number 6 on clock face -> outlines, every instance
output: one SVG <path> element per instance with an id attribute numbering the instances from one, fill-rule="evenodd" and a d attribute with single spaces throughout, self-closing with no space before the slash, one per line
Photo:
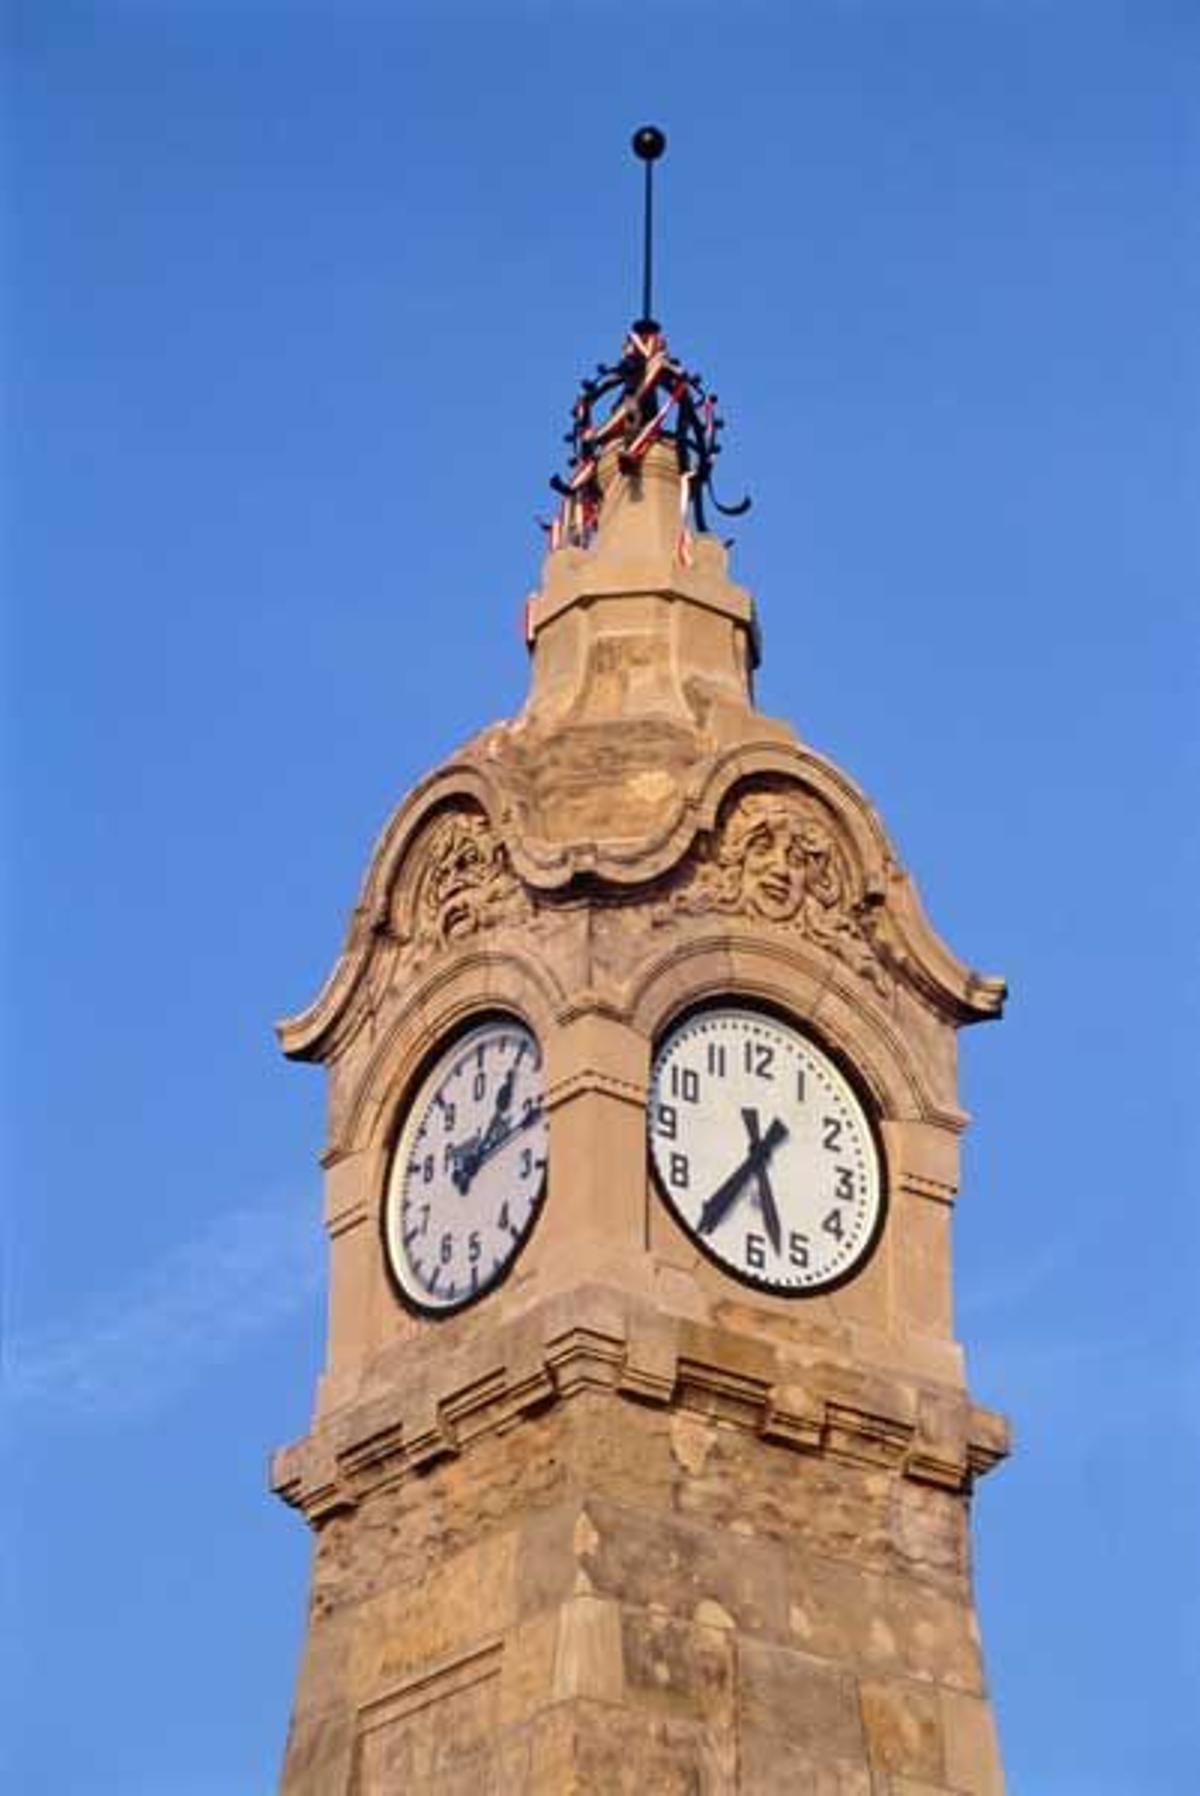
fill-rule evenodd
<path id="1" fill-rule="evenodd" d="M 844 1281 L 864 1264 L 878 1239 L 884 1216 L 883 1180 L 876 1136 L 859 1097 L 841 1069 L 802 1032 L 780 1018 L 746 1007 L 725 1003 L 694 1012 L 672 1028 L 658 1047 L 652 1067 L 648 1115 L 649 1155 L 659 1190 L 686 1232 L 704 1252 L 737 1279 L 784 1296 L 822 1291 Z"/>

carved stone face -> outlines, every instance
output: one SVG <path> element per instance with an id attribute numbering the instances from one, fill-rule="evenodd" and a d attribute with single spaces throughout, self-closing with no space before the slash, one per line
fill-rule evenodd
<path id="1" fill-rule="evenodd" d="M 425 893 L 425 907 L 437 918 L 440 932 L 444 939 L 449 940 L 476 927 L 479 898 L 499 868 L 501 850 L 486 820 L 481 816 L 454 812 L 442 821 L 430 850 L 430 866 Z"/>
<path id="2" fill-rule="evenodd" d="M 742 799 L 728 825 L 721 859 L 741 863 L 741 898 L 748 908 L 773 921 L 784 921 L 795 915 L 804 897 L 806 860 L 812 849 L 805 836 L 814 829 L 785 799 L 772 794 L 752 794 Z"/>

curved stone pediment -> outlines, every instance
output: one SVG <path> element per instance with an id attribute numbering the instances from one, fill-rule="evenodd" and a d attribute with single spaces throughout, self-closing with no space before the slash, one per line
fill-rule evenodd
<path id="1" fill-rule="evenodd" d="M 766 936 L 802 941 L 862 980 L 879 1002 L 890 1003 L 899 980 L 934 1010 L 958 1024 L 997 1015 L 1003 1005 L 1003 981 L 973 972 L 950 953 L 925 918 L 915 888 L 896 860 L 878 818 L 857 787 L 827 761 L 800 745 L 767 739 L 697 756 L 681 773 L 672 801 L 656 815 L 650 794 L 637 831 L 592 758 L 591 790 L 610 793 L 606 831 L 571 834 L 571 788 L 558 767 L 544 770 L 562 836 L 556 842 L 531 828 L 530 783 L 499 747 L 502 725 L 468 745 L 460 758 L 422 784 L 391 818 L 375 849 L 342 953 L 321 994 L 307 1010 L 279 1025 L 281 1045 L 293 1057 L 328 1060 L 386 989 L 421 972 L 428 964 L 515 927 L 531 946 L 562 912 L 582 906 L 621 910 L 631 958 L 672 930 L 747 929 Z M 590 752 L 587 738 L 573 746 L 582 767 Z M 577 815 L 579 824 L 604 824 L 605 814 Z"/>

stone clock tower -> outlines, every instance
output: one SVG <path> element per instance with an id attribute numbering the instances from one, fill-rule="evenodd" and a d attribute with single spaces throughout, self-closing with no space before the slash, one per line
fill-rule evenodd
<path id="1" fill-rule="evenodd" d="M 719 424 L 702 390 L 643 319 L 613 369 L 585 387 L 542 586 L 527 607 L 531 689 L 521 714 L 478 735 L 402 800 L 374 849 L 341 955 L 316 1002 L 280 1027 L 285 1053 L 327 1067 L 326 1219 L 331 1251 L 328 1352 L 309 1435 L 275 1456 L 273 1484 L 316 1534 L 310 1618 L 282 1784 L 287 1796 L 544 1796 L 744 1792 L 744 1796 L 996 1796 L 1003 1788 L 972 1603 L 967 1518 L 973 1480 L 1006 1452 L 1003 1420 L 971 1402 L 951 1318 L 950 1228 L 958 1174 L 957 1028 L 1000 1013 L 1004 985 L 961 964 L 933 931 L 871 805 L 845 774 L 754 705 L 755 611 L 703 521 Z"/>

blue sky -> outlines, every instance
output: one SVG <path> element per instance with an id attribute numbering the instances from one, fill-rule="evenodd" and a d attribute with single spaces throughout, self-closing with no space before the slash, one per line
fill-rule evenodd
<path id="1" fill-rule="evenodd" d="M 265 1493 L 266 1450 L 304 1431 L 320 1351 L 319 1074 L 278 1059 L 269 1023 L 308 1001 L 333 958 L 373 835 L 408 784 L 525 690 L 518 622 L 577 377 L 616 348 L 637 301 L 635 124 L 666 127 L 658 306 L 675 348 L 718 389 L 729 424 L 723 482 L 756 498 L 737 530 L 736 573 L 757 591 L 767 648 L 759 698 L 867 787 L 952 946 L 1012 982 L 1010 1016 L 963 1041 L 963 1089 L 975 1117 L 955 1231 L 959 1318 L 976 1394 L 1012 1414 L 1018 1453 L 979 1490 L 976 1561 L 985 1646 L 1015 1796 L 1181 1796 L 1195 1787 L 1198 1600 L 1196 966 L 1196 590 L 1197 12 L 1181 0 L 804 0 L 804 4 L 399 4 L 270 0 L 10 0 L 5 16 L 4 259 L 5 1404 L 3 1726 L 6 1786 L 24 1796 L 224 1796 L 274 1787 L 303 1619 L 308 1544 L 300 1523 Z"/>

